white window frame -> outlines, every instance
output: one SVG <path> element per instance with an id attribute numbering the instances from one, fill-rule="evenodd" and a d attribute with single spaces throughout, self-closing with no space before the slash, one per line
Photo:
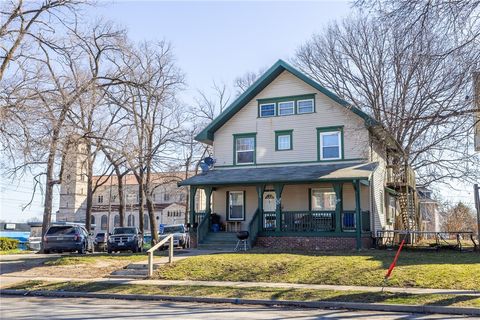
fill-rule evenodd
<path id="1" fill-rule="evenodd" d="M 333 188 L 325 187 L 320 187 L 318 188 L 312 188 L 311 191 L 311 210 L 314 211 L 334 211 L 336 208 L 336 202 L 335 205 L 334 204 L 333 209 L 321 209 L 314 207 L 315 203 L 314 198 L 315 191 L 326 192 L 330 193 L 334 195 L 336 201 L 339 199 L 336 199 L 336 194 Z"/>
<path id="2" fill-rule="evenodd" d="M 255 151 L 256 137 L 252 135 L 253 136 L 237 137 L 236 137 L 234 141 L 235 145 L 235 165 L 247 165 L 254 164 L 255 162 L 255 155 L 256 157 Z M 253 149 L 251 150 L 238 150 L 237 145 L 237 140 L 240 139 L 253 139 Z M 239 162 L 238 160 L 238 156 L 239 152 L 253 152 L 253 161 L 251 162 Z"/>
<path id="3" fill-rule="evenodd" d="M 295 101 L 293 100 L 291 101 L 286 101 L 278 102 L 277 104 L 278 112 L 278 116 L 284 116 L 291 115 L 295 114 Z M 281 106 L 282 104 L 286 104 L 289 103 L 292 105 L 291 109 L 291 113 L 282 114 L 281 111 Z"/>
<path id="4" fill-rule="evenodd" d="M 296 105 L 297 110 L 297 114 L 302 114 L 313 113 L 315 110 L 315 103 L 314 99 L 304 99 L 300 100 L 297 100 Z M 311 101 L 312 105 L 312 110 L 307 112 L 300 112 L 300 108 L 299 104 L 300 102 L 304 102 L 306 101 Z"/>
<path id="5" fill-rule="evenodd" d="M 278 134 L 277 137 L 277 143 L 276 141 L 278 151 L 283 151 L 292 150 L 292 134 Z M 283 136 L 288 136 L 289 140 L 289 147 L 285 149 L 280 148 L 280 137 L 285 137 Z"/>
<path id="6" fill-rule="evenodd" d="M 338 160 L 342 159 L 342 146 L 341 131 L 335 130 L 337 131 L 320 132 L 319 142 L 320 154 L 320 160 Z M 329 157 L 330 158 L 325 158 L 323 154 L 323 136 L 328 135 L 333 135 L 331 134 L 336 134 L 338 138 L 338 149 L 339 147 L 338 157 L 333 158 Z M 332 146 L 327 146 L 330 147 L 334 147 Z"/>
<path id="7" fill-rule="evenodd" d="M 270 117 L 274 117 L 278 114 L 276 114 L 277 104 L 275 102 L 271 102 L 269 103 L 264 103 L 259 105 L 259 117 L 265 118 Z M 273 105 L 273 109 L 274 113 L 273 115 L 269 115 L 263 116 L 262 113 L 262 106 L 271 106 L 269 105 Z"/>
<path id="8" fill-rule="evenodd" d="M 244 191 L 229 191 L 228 194 L 229 199 L 228 200 L 228 213 L 227 211 L 228 217 L 228 221 L 245 221 L 246 202 L 245 195 Z M 242 217 L 240 218 L 233 218 L 230 216 L 231 212 L 231 209 L 230 196 L 232 193 L 241 194 L 242 196 Z"/>

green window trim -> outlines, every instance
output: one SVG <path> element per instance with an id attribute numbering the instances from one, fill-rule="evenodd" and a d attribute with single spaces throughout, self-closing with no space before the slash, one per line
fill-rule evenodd
<path id="1" fill-rule="evenodd" d="M 255 165 L 256 163 L 256 153 L 257 141 L 256 137 L 257 133 L 256 132 L 252 132 L 252 133 L 233 134 L 233 165 L 236 166 L 242 166 Z M 239 138 L 254 138 L 253 162 L 254 163 L 237 163 L 237 155 L 236 144 L 237 146 L 236 140 Z"/>
<path id="2" fill-rule="evenodd" d="M 279 117 L 294 115 L 316 113 L 316 104 L 315 97 L 316 93 L 311 93 L 313 94 L 309 94 L 290 96 L 277 97 L 273 98 L 257 99 L 258 105 L 258 112 L 257 114 L 259 118 L 264 118 Z M 313 111 L 311 112 L 298 113 L 298 101 L 302 100 L 313 100 Z M 292 114 L 288 114 L 282 115 L 279 114 L 279 108 L 278 104 L 281 102 L 294 102 L 293 110 L 294 109 Z M 261 105 L 275 104 L 275 110 L 273 116 L 261 116 Z"/>
<path id="3" fill-rule="evenodd" d="M 275 151 L 286 151 L 293 150 L 293 129 L 291 130 L 285 130 L 275 131 Z M 278 140 L 279 136 L 285 136 L 288 135 L 290 136 L 290 148 L 288 149 L 279 149 L 278 144 Z"/>
<path id="4" fill-rule="evenodd" d="M 341 126 L 317 127 L 317 161 L 322 162 L 333 161 L 337 161 L 344 160 L 344 127 L 343 125 Z M 322 159 L 321 154 L 321 134 L 324 133 L 328 133 L 330 132 L 339 132 L 340 134 L 340 157 L 337 159 Z"/>

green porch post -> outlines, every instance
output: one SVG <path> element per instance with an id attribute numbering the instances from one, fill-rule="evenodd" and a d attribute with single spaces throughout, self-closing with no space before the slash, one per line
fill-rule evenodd
<path id="1" fill-rule="evenodd" d="M 257 185 L 256 187 L 258 198 L 258 208 L 261 215 L 263 211 L 263 194 L 265 189 L 265 185 L 261 184 L 263 185 Z"/>
<path id="2" fill-rule="evenodd" d="M 276 198 L 276 226 L 275 230 L 278 232 L 282 231 L 281 230 L 281 197 L 284 186 L 283 184 L 275 184 L 274 187 Z"/>
<path id="3" fill-rule="evenodd" d="M 337 182 L 333 184 L 333 187 L 336 195 L 337 203 L 336 201 L 335 214 L 335 232 L 341 232 L 342 230 L 342 225 L 341 220 L 343 208 L 343 183 L 339 183 Z"/>
<path id="4" fill-rule="evenodd" d="M 213 189 L 213 187 L 209 186 L 207 187 L 205 187 L 204 190 L 206 198 L 206 204 L 205 213 L 207 216 L 211 214 L 211 196 Z"/>
<path id="5" fill-rule="evenodd" d="M 194 186 L 190 186 L 190 197 L 189 195 L 190 203 L 189 201 L 190 209 L 190 224 L 192 228 L 195 222 L 195 197 L 197 189 L 198 188 Z"/>
<path id="6" fill-rule="evenodd" d="M 356 228 L 356 247 L 358 250 L 362 248 L 361 234 L 362 230 L 361 207 L 360 188 L 360 180 L 354 180 L 353 184 L 355 192 L 355 200 Z"/>

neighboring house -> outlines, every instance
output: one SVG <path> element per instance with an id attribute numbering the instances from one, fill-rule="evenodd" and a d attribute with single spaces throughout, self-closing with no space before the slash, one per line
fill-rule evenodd
<path id="1" fill-rule="evenodd" d="M 38 235 L 41 228 L 41 222 L 17 223 L 6 222 L 8 223 L 1 222 L 0 225 L 0 237 L 3 237 L 15 239 L 19 241 L 19 249 L 27 249 L 30 238 L 33 233 L 33 236 Z"/>
<path id="2" fill-rule="evenodd" d="M 67 154 L 60 192 L 60 205 L 56 217 L 57 222 L 63 221 L 84 223 L 86 214 L 87 182 L 85 163 L 86 154 L 82 144 L 78 144 L 76 148 Z M 185 222 L 187 190 L 178 187 L 173 176 L 185 173 L 176 173 L 160 174 L 153 174 L 154 188 L 152 199 L 154 204 L 156 223 L 161 224 L 177 224 Z M 93 194 L 91 223 L 94 233 L 103 232 L 111 232 L 113 228 L 120 225 L 120 218 L 118 212 L 120 203 L 118 197 L 118 185 L 116 176 L 111 178 L 99 176 L 93 176 L 94 186 L 99 179 L 100 185 Z M 124 226 L 139 226 L 139 208 L 138 185 L 136 178 L 132 173 L 124 176 L 125 210 Z M 150 223 L 147 210 L 145 205 L 143 220 L 144 224 L 144 231 L 148 234 L 150 230 Z M 201 193 L 197 197 L 197 205 L 202 205 Z"/>
<path id="3" fill-rule="evenodd" d="M 228 231 L 248 230 L 257 245 L 271 247 L 300 247 L 308 249 L 332 249 L 369 247 L 377 231 L 393 229 L 396 221 L 398 191 L 406 194 L 407 203 L 403 206 L 406 211 L 414 186 L 414 175 L 410 170 L 397 179 L 401 170 L 391 166 L 402 152 L 401 147 L 375 120 L 324 88 L 288 64 L 280 60 L 276 63 L 199 134 L 196 140 L 213 146 L 213 151 L 216 164 L 212 170 L 182 181 L 179 185 L 190 186 L 190 199 L 194 198 L 198 190 L 203 189 L 206 195 L 205 212 L 196 213 L 194 201 L 190 203 L 190 221 L 196 226 L 197 240 L 201 244 L 213 236 L 209 227 L 210 213 L 216 213 L 220 218 L 220 229 Z"/>
<path id="4" fill-rule="evenodd" d="M 419 198 L 419 205 L 421 224 L 421 231 L 430 232 L 441 232 L 441 224 L 439 210 L 439 204 L 432 196 L 432 191 L 424 187 L 417 187 L 417 190 Z"/>

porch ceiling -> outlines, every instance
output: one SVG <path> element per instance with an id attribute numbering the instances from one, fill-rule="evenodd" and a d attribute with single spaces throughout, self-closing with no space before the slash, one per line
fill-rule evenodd
<path id="1" fill-rule="evenodd" d="M 179 186 L 191 185 L 195 186 L 216 185 L 245 185 L 260 184 L 283 183 L 287 184 L 300 183 L 329 182 L 330 181 L 369 180 L 371 175 L 378 166 L 377 162 L 346 163 L 296 166 L 288 166 L 227 169 L 216 169 L 194 176 L 179 183 Z"/>

